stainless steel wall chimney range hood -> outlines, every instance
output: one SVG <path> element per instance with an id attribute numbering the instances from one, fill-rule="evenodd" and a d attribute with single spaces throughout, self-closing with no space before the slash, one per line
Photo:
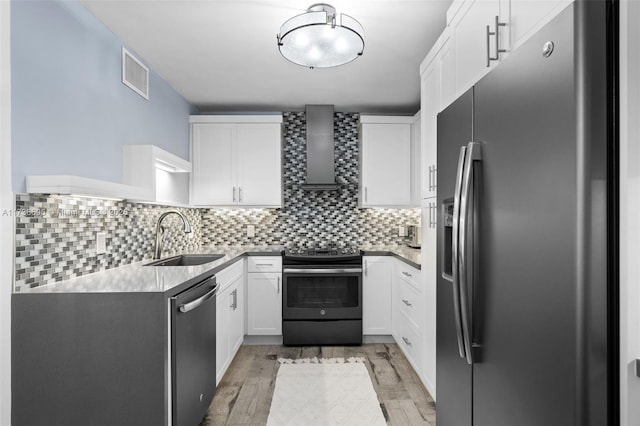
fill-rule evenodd
<path id="1" fill-rule="evenodd" d="M 306 105 L 306 137 L 307 159 L 306 182 L 301 186 L 303 190 L 336 190 L 340 187 L 335 180 L 334 130 L 333 122 L 334 110 L 333 105 Z"/>

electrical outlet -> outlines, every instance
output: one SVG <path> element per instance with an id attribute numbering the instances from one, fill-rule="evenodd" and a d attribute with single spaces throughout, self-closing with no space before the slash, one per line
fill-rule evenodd
<path id="1" fill-rule="evenodd" d="M 398 228 L 398 235 L 402 237 L 406 236 L 406 227 L 401 225 Z"/>
<path id="2" fill-rule="evenodd" d="M 106 232 L 97 232 L 96 235 L 96 254 L 102 254 L 106 253 Z"/>
<path id="3" fill-rule="evenodd" d="M 247 236 L 250 237 L 255 237 L 255 226 L 253 225 L 247 225 Z"/>

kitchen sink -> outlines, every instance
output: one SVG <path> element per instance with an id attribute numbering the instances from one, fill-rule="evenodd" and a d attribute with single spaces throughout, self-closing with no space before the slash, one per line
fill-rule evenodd
<path id="1" fill-rule="evenodd" d="M 147 264 L 144 266 L 192 266 L 199 265 L 217 260 L 225 256 L 222 254 L 186 254 L 158 260 Z"/>

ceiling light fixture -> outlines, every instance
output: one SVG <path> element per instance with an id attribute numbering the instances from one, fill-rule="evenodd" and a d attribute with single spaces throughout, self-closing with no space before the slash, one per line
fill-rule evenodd
<path id="1" fill-rule="evenodd" d="M 346 14 L 340 14 L 339 22 L 335 7 L 327 4 L 319 3 L 309 7 L 305 13 L 296 16 L 286 21 L 281 27 L 277 39 L 279 51 L 286 59 L 296 64 L 311 68 L 322 68 L 338 66 L 351 62 L 363 54 L 364 46 L 364 31 L 362 26 L 358 21 Z"/>

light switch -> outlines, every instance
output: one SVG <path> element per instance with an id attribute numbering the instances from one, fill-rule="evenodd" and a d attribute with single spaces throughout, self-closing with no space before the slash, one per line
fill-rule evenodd
<path id="1" fill-rule="evenodd" d="M 250 237 L 254 237 L 255 235 L 255 226 L 253 225 L 247 225 L 247 236 Z"/>
<path id="2" fill-rule="evenodd" d="M 106 232 L 97 232 L 96 235 L 96 254 L 102 254 L 106 253 Z"/>
<path id="3" fill-rule="evenodd" d="M 402 237 L 406 236 L 406 230 L 405 226 L 400 225 L 398 228 L 398 235 Z"/>

